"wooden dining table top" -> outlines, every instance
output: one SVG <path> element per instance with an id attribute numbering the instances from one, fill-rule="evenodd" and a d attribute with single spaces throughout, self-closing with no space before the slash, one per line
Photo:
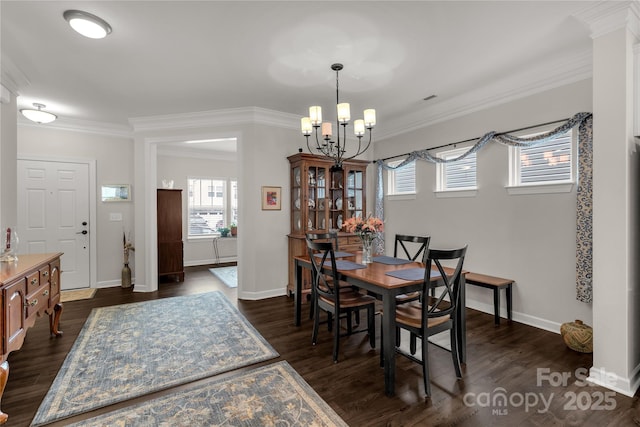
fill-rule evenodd
<path id="1" fill-rule="evenodd" d="M 405 264 L 386 264 L 378 262 L 373 262 L 369 264 L 363 264 L 367 268 L 349 269 L 336 268 L 342 275 L 373 284 L 382 288 L 392 289 L 405 287 L 423 282 L 423 278 L 412 280 L 403 279 L 388 275 L 387 273 L 395 271 L 416 268 L 425 268 L 425 263 L 413 261 Z M 348 257 L 335 258 L 337 260 L 346 260 L 361 264 L 363 252 L 359 251 Z M 307 263 L 311 262 L 309 256 L 305 255 L 293 257 Z M 445 267 L 445 272 L 450 275 L 454 272 L 453 268 Z M 439 274 L 435 276 L 432 276 L 431 280 L 436 282 L 439 278 Z M 432 270 L 437 271 L 437 267 L 432 266 Z M 467 272 L 463 270 L 463 275 Z"/>

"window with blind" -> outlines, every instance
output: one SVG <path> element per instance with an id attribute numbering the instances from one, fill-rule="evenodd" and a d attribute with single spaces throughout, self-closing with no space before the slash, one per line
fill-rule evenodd
<path id="1" fill-rule="evenodd" d="M 388 171 L 388 194 L 391 195 L 416 194 L 416 182 L 415 161 L 414 161 L 400 168 L 391 170 Z M 390 162 L 389 165 L 394 166 L 401 164 L 402 160 L 394 162 Z"/>
<path id="2" fill-rule="evenodd" d="M 528 147 L 509 147 L 510 168 L 510 178 L 509 182 L 511 187 L 524 186 L 573 183 L 575 179 L 574 155 L 575 145 L 573 139 L 573 132 L 569 131 L 565 134 L 547 142 L 533 145 Z"/>
<path id="3" fill-rule="evenodd" d="M 477 190 L 477 181 L 476 177 L 477 165 L 477 156 L 475 152 L 462 159 L 448 163 L 436 163 L 436 170 L 437 175 L 436 182 L 437 191 L 452 191 Z M 438 157 L 447 160 L 459 157 L 469 150 L 469 146 L 464 148 L 444 151 L 437 154 Z"/>

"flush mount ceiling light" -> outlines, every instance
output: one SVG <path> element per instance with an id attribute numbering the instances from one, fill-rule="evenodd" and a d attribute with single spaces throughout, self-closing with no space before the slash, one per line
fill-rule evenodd
<path id="1" fill-rule="evenodd" d="M 52 122 L 56 120 L 57 116 L 51 113 L 41 110 L 46 107 L 44 104 L 37 103 L 33 103 L 33 106 L 38 109 L 21 109 L 20 111 L 23 116 L 28 119 L 37 123 L 44 124 Z"/>
<path id="2" fill-rule="evenodd" d="M 102 19 L 92 14 L 83 11 L 75 10 L 68 10 L 63 13 L 64 18 L 75 31 L 86 37 L 94 39 L 100 39 L 106 37 L 112 30 L 109 24 Z"/>

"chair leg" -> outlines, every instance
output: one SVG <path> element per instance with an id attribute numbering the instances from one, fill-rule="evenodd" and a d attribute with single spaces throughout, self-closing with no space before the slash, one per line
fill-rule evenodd
<path id="1" fill-rule="evenodd" d="M 338 362 L 339 343 L 340 337 L 340 326 L 339 328 L 340 317 L 338 313 L 335 313 L 334 320 L 335 324 L 334 333 L 333 331 L 334 337 L 334 343 L 333 358 L 334 364 Z"/>
<path id="2" fill-rule="evenodd" d="M 460 360 L 457 343 L 457 338 L 456 327 L 454 324 L 454 328 L 450 329 L 451 344 L 451 351 L 454 367 L 456 374 L 456 378 L 462 378 L 462 376 L 460 364 Z"/>
<path id="3" fill-rule="evenodd" d="M 431 397 L 430 384 L 429 374 L 428 355 L 428 341 L 427 337 L 423 334 L 422 341 L 422 360 L 423 376 L 425 391 L 427 397 Z"/>
<path id="4" fill-rule="evenodd" d="M 314 311 L 314 320 L 312 338 L 312 345 L 316 345 L 317 341 L 318 332 L 320 320 L 319 315 L 320 317 L 319 308 L 315 306 Z"/>
<path id="5" fill-rule="evenodd" d="M 329 332 L 332 332 L 333 324 L 333 316 L 331 312 L 327 312 L 327 327 Z"/>
<path id="6" fill-rule="evenodd" d="M 347 334 L 352 334 L 353 328 L 352 319 L 353 311 L 351 310 L 347 310 L 347 314 L 346 318 L 347 322 Z M 358 313 L 357 309 L 356 311 L 356 315 Z"/>
<path id="7" fill-rule="evenodd" d="M 396 347 L 400 347 L 401 345 L 401 332 L 400 328 L 396 326 L 396 338 L 395 343 Z"/>
<path id="8" fill-rule="evenodd" d="M 371 348 L 375 348 L 375 308 L 371 306 L 367 309 L 368 323 L 368 331 L 370 342 L 370 344 Z"/>
<path id="9" fill-rule="evenodd" d="M 410 336 L 410 353 L 411 355 L 415 355 L 417 346 L 417 337 L 415 334 L 411 333 Z"/>

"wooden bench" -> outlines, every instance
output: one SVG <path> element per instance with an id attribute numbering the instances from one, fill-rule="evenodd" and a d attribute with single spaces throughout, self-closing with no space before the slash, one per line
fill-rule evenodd
<path id="1" fill-rule="evenodd" d="M 506 293 L 507 303 L 507 315 L 509 323 L 512 319 L 512 287 L 514 280 L 502 278 L 470 272 L 465 275 L 465 283 L 493 290 L 494 302 L 494 311 L 495 325 L 500 325 L 500 289 L 504 288 Z"/>

